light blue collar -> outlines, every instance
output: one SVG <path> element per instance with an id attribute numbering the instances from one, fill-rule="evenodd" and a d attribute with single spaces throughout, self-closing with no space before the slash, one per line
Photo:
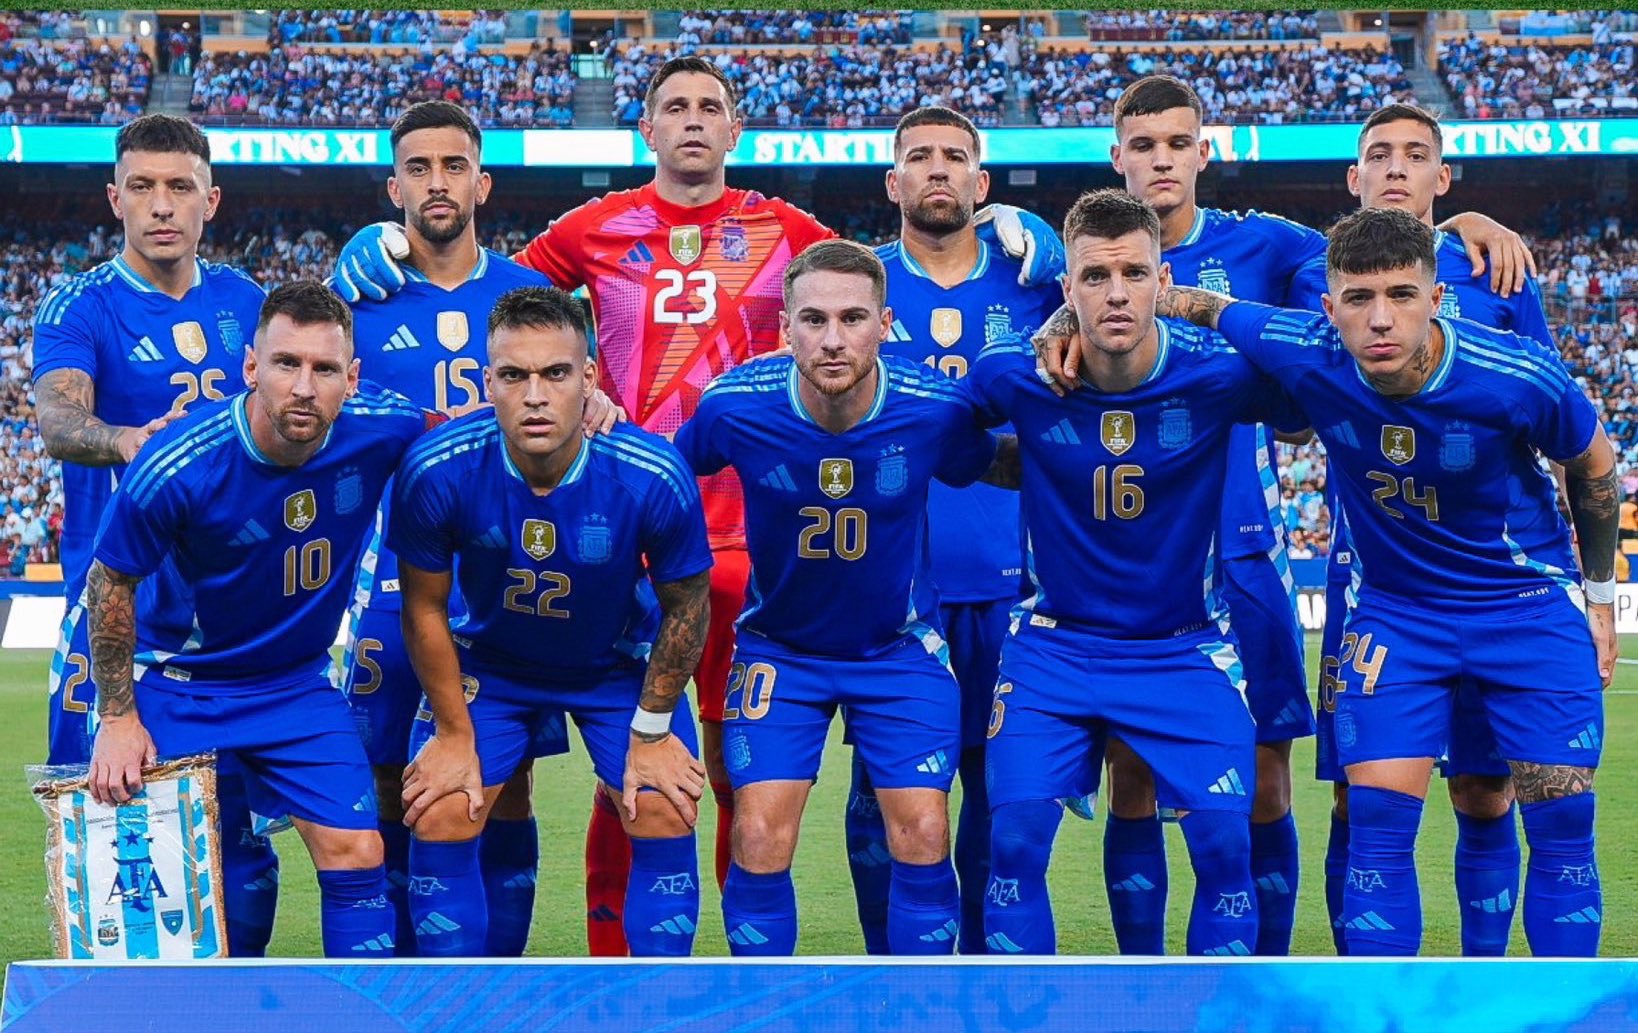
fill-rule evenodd
<path id="1" fill-rule="evenodd" d="M 1455 362 L 1456 355 L 1459 345 L 1459 338 L 1453 325 L 1444 317 L 1436 317 L 1435 321 L 1443 334 L 1445 348 L 1438 367 L 1418 391 L 1416 395 L 1427 395 L 1443 386 L 1448 379 Z M 1365 376 L 1357 361 L 1354 362 L 1355 370 L 1362 384 L 1378 394 L 1382 394 Z"/>
<path id="2" fill-rule="evenodd" d="M 133 289 L 141 293 L 160 293 L 162 292 L 147 281 L 119 254 L 110 261 L 116 273 Z M 196 257 L 194 264 L 194 275 L 189 290 L 199 287 L 203 282 L 204 262 Z"/>
<path id="3" fill-rule="evenodd" d="M 580 479 L 589 461 L 589 457 L 592 450 L 592 443 L 582 437 L 578 451 L 569 468 L 559 482 L 552 490 L 556 490 L 571 485 Z M 508 474 L 528 486 L 528 482 L 514 462 L 507 447 L 504 434 L 500 434 L 501 444 L 500 450 L 504 466 Z"/>
<path id="4" fill-rule="evenodd" d="M 231 403 L 231 419 L 240 443 L 249 457 L 259 464 L 280 469 L 292 469 L 274 461 L 262 451 L 255 441 L 252 433 L 248 416 L 247 404 L 251 391 L 247 390 L 235 396 Z M 327 448 L 334 434 L 334 425 L 331 426 L 314 457 Z"/>
<path id="5" fill-rule="evenodd" d="M 787 396 L 792 409 L 799 419 L 811 425 L 818 426 L 817 422 L 807 410 L 798 393 L 798 385 L 801 374 L 793 360 L 787 379 Z M 876 368 L 878 381 L 874 398 L 868 411 L 856 426 L 869 422 L 878 416 L 884 407 L 887 392 L 888 372 L 883 361 L 878 357 Z"/>
<path id="6" fill-rule="evenodd" d="M 920 264 L 911 255 L 901 239 L 894 242 L 897 254 L 906 270 L 913 275 L 925 279 L 933 279 Z M 987 272 L 990 261 L 989 248 L 983 240 L 978 240 L 978 256 L 973 267 L 961 282 L 968 282 L 979 279 Z"/>
<path id="7" fill-rule="evenodd" d="M 478 260 L 464 282 L 469 283 L 481 279 L 487 272 L 489 265 L 489 253 L 487 249 L 480 247 Z M 406 277 L 410 282 L 429 283 L 429 279 L 422 273 L 406 262 L 402 267 Z"/>

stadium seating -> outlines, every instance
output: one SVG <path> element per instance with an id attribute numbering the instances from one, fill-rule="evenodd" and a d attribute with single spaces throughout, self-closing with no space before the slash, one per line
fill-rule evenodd
<path id="1" fill-rule="evenodd" d="M 64 12 L 0 14 L 0 124 L 91 123 L 118 124 L 142 112 L 146 108 L 152 75 L 151 63 L 133 38 L 124 44 L 88 39 L 83 28 Z"/>
<path id="2" fill-rule="evenodd" d="M 1091 11 L 1083 15 L 1087 33 L 1093 41 L 1173 41 L 1318 39 L 1318 23 L 1313 11 L 1221 11 L 1180 12 L 1157 10 L 1139 11 Z"/>
<path id="3" fill-rule="evenodd" d="M 912 40 L 911 11 L 777 11 L 724 10 L 682 12 L 678 43 L 722 45 L 763 44 L 822 44 L 852 42 L 868 45 L 879 43 L 909 44 Z"/>
<path id="4" fill-rule="evenodd" d="M 1534 118 L 1624 113 L 1630 116 L 1638 106 L 1638 88 L 1634 82 L 1634 45 L 1630 42 L 1595 44 L 1591 46 L 1547 46 L 1488 43 L 1471 34 L 1465 39 L 1441 43 L 1438 68 L 1451 94 L 1455 109 L 1470 118 Z"/>

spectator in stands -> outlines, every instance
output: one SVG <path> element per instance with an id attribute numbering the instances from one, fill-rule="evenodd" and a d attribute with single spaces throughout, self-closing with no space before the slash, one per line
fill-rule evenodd
<path id="1" fill-rule="evenodd" d="M 12 37 L 0 43 L 0 107 L 6 124 L 34 125 L 55 122 L 96 122 L 115 125 L 142 111 L 146 104 L 152 72 L 150 62 L 133 41 L 119 48 L 105 43 L 92 44 L 79 29 L 79 38 L 56 39 L 75 32 L 65 20 L 45 11 L 33 23 L 25 17 L 11 15 L 6 22 Z"/>
<path id="2" fill-rule="evenodd" d="M 1467 117 L 1482 118 L 1557 117 L 1600 113 L 1609 107 L 1638 108 L 1638 87 L 1633 83 L 1634 47 L 1631 41 L 1596 43 L 1592 46 L 1527 46 L 1487 43 L 1470 33 L 1466 39 L 1440 42 L 1439 67 L 1451 94 Z"/>

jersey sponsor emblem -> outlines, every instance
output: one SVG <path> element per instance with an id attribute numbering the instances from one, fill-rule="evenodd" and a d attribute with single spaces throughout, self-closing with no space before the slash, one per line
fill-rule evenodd
<path id="1" fill-rule="evenodd" d="M 719 239 L 721 252 L 724 260 L 737 263 L 746 261 L 750 255 L 750 244 L 745 229 L 737 224 L 730 224 L 722 227 Z"/>
<path id="2" fill-rule="evenodd" d="M 1440 443 L 1439 460 L 1442 469 L 1453 472 L 1463 472 L 1472 468 L 1476 462 L 1474 447 L 1474 438 L 1467 424 L 1461 421 L 1453 421 L 1446 424 Z"/>
<path id="3" fill-rule="evenodd" d="M 545 520 L 531 518 L 525 520 L 522 526 L 522 545 L 526 553 L 532 558 L 539 561 L 551 556 L 556 547 L 556 529 L 552 523 Z"/>
<path id="4" fill-rule="evenodd" d="M 840 499 L 850 494 L 854 486 L 854 473 L 851 458 L 827 458 L 820 461 L 819 476 L 819 487 L 831 499 Z"/>
<path id="5" fill-rule="evenodd" d="M 579 533 L 578 546 L 579 555 L 582 562 L 590 564 L 598 564 L 606 562 L 612 554 L 612 535 L 605 518 L 593 513 L 582 526 Z"/>
<path id="6" fill-rule="evenodd" d="M 1114 456 L 1121 456 L 1135 444 L 1135 417 L 1130 411 L 1107 411 L 1102 414 L 1100 429 L 1101 440 L 1106 449 Z"/>
<path id="7" fill-rule="evenodd" d="M 1164 404 L 1161 414 L 1159 430 L 1159 446 L 1165 449 L 1174 450 L 1184 447 L 1192 437 L 1192 424 L 1189 408 L 1179 399 L 1174 399 Z M 1259 449 L 1260 458 L 1265 450 Z"/>
<path id="8" fill-rule="evenodd" d="M 1216 259 L 1208 259 L 1202 265 L 1196 277 L 1197 286 L 1202 289 L 1224 294 L 1232 294 L 1231 284 L 1228 276 L 1220 261 Z"/>
<path id="9" fill-rule="evenodd" d="M 687 264 L 694 262 L 702 254 L 702 238 L 701 227 L 696 225 L 671 227 L 669 238 L 669 251 L 673 258 L 680 263 Z"/>
<path id="10" fill-rule="evenodd" d="M 173 325 L 172 330 L 173 341 L 179 355 L 191 363 L 197 365 L 203 361 L 208 351 L 208 343 L 202 327 L 197 321 L 190 321 Z"/>
<path id="11" fill-rule="evenodd" d="M 183 925 L 184 912 L 180 909 L 162 911 L 161 918 L 165 929 L 173 935 L 179 934 Z"/>
<path id="12" fill-rule="evenodd" d="M 963 328 L 961 311 L 954 308 L 943 307 L 932 309 L 929 333 L 939 345 L 946 348 L 953 346 L 961 337 Z"/>
<path id="13" fill-rule="evenodd" d="M 233 312 L 224 310 L 217 313 L 217 325 L 224 348 L 230 354 L 237 354 L 241 352 L 243 347 L 243 336 L 241 324 Z"/>
<path id="14" fill-rule="evenodd" d="M 315 492 L 309 488 L 287 496 L 284 505 L 284 524 L 291 530 L 301 532 L 309 528 L 317 518 Z"/>
<path id="15" fill-rule="evenodd" d="M 907 457 L 901 452 L 885 456 L 879 460 L 876 472 L 876 489 L 879 494 L 885 496 L 897 496 L 904 491 L 908 483 L 908 470 Z"/>
<path id="16" fill-rule="evenodd" d="M 362 503 L 364 494 L 362 477 L 356 468 L 348 467 L 341 472 L 335 484 L 334 497 L 334 507 L 337 513 L 343 515 L 354 512 Z"/>
<path id="17" fill-rule="evenodd" d="M 1413 460 L 1416 454 L 1415 432 L 1413 428 L 1393 425 L 1384 425 L 1382 429 L 1380 443 L 1382 453 L 1385 458 L 1397 465 L 1403 465 Z"/>
<path id="18" fill-rule="evenodd" d="M 436 331 L 439 343 L 451 352 L 460 351 L 469 342 L 470 334 L 466 313 L 461 311 L 442 311 L 437 314 Z"/>
<path id="19" fill-rule="evenodd" d="M 105 947 L 115 947 L 120 941 L 120 930 L 118 922 L 112 917 L 104 917 L 99 922 L 97 932 L 98 943 Z"/>

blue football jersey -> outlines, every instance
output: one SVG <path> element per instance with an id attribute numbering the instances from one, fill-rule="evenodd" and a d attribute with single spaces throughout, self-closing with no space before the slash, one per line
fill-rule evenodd
<path id="1" fill-rule="evenodd" d="M 120 483 L 97 534 L 94 557 L 112 570 L 145 578 L 139 593 L 136 661 L 139 680 L 194 694 L 240 694 L 324 677 L 357 562 L 387 481 L 408 447 L 425 429 L 427 414 L 397 395 L 366 384 L 344 406 L 323 447 L 300 467 L 281 467 L 268 460 L 253 441 L 246 413 L 247 391 L 197 411 L 152 438 Z"/>
<path id="2" fill-rule="evenodd" d="M 179 301 L 148 284 L 119 256 L 65 282 L 43 298 L 34 319 L 33 376 L 37 379 L 55 370 L 74 369 L 88 373 L 95 385 L 95 416 L 115 426 L 141 426 L 177 407 L 188 408 L 242 391 L 243 352 L 255 328 L 264 296 L 261 286 L 236 269 L 196 259 L 194 284 Z M 94 536 L 124 466 L 90 467 L 64 461 L 62 475 L 65 500 L 61 555 L 68 600 L 79 599 L 91 561 Z"/>
<path id="3" fill-rule="evenodd" d="M 1060 399 L 1036 377 L 1034 353 L 1026 343 L 1003 344 L 984 350 L 967 381 L 990 418 L 1011 420 L 1018 435 L 1023 463 L 1023 509 L 1029 549 L 1025 561 L 1035 594 L 1021 605 L 1030 620 L 1052 626 L 1059 620 L 1113 639 L 1158 639 L 1198 629 L 1227 617 L 1219 593 L 1218 520 L 1232 425 L 1265 421 L 1287 430 L 1307 425 L 1281 390 L 1215 334 L 1175 320 L 1157 320 L 1159 348 L 1155 366 L 1144 382 L 1127 392 L 1109 394 L 1086 385 Z"/>
<path id="4" fill-rule="evenodd" d="M 1178 244 L 1164 251 L 1162 257 L 1171 267 L 1172 282 L 1232 295 L 1238 299 L 1273 304 L 1285 303 L 1293 281 L 1305 263 L 1317 256 L 1323 260 L 1327 240 L 1320 232 L 1274 215 L 1253 211 L 1241 213 L 1199 207 L 1190 230 Z M 1223 497 L 1219 542 L 1222 558 L 1273 554 L 1284 546 L 1279 517 L 1279 486 L 1272 439 L 1264 426 L 1246 425 L 1232 428 L 1229 466 Z"/>
<path id="5" fill-rule="evenodd" d="M 1584 452 L 1599 425 L 1596 411 L 1569 376 L 1556 352 L 1530 339 L 1460 319 L 1437 319 L 1446 344 L 1440 364 L 1418 395 L 1386 399 L 1367 383 L 1329 320 L 1311 313 L 1238 303 L 1227 308 L 1218 322 L 1225 336 L 1318 417 L 1315 426 L 1329 457 L 1329 480 L 1336 482 L 1347 518 L 1354 582 L 1361 596 L 1375 594 L 1454 611 L 1488 612 L 1579 584 L 1568 531 L 1558 512 L 1554 483 L 1537 462 L 1536 450 L 1560 462 Z"/>
<path id="6" fill-rule="evenodd" d="M 441 411 L 485 401 L 482 370 L 487 363 L 487 322 L 498 297 L 519 287 L 551 285 L 543 275 L 487 249 L 480 249 L 479 258 L 468 280 L 451 291 L 442 288 L 408 265 L 403 267 L 407 282 L 402 290 L 383 301 L 363 300 L 352 305 L 355 322 L 355 345 L 363 376 L 404 396 L 421 408 Z M 399 597 L 396 558 L 383 546 L 390 505 L 385 499 L 380 521 L 360 565 L 356 604 L 397 611 Z"/>
<path id="7" fill-rule="evenodd" d="M 707 571 L 712 563 L 697 483 L 675 449 L 663 439 L 622 422 L 612 433 L 578 441 L 579 451 L 560 484 L 543 497 L 530 488 L 511 459 L 493 410 L 480 410 L 430 433 L 406 455 L 394 486 L 388 545 L 408 563 L 433 573 L 453 570 L 466 612 L 452 627 L 460 642 L 487 668 L 557 685 L 597 684 L 615 664 L 646 660 L 660 617 L 650 581 L 671 582 Z"/>
<path id="8" fill-rule="evenodd" d="M 695 415 L 677 434 L 677 447 L 699 476 L 733 466 L 744 488 L 751 575 L 738 627 L 805 654 L 862 658 L 890 651 L 912 636 L 933 653 L 944 649 L 926 541 L 928 484 L 935 477 L 959 488 L 983 475 L 995 457 L 995 439 L 979 427 L 973 403 L 959 383 L 907 359 L 885 356 L 877 362 L 875 402 L 863 420 L 842 434 L 831 434 L 813 421 L 797 394 L 798 371 L 791 357 L 753 362 L 725 373 L 704 391 Z"/>
<path id="9" fill-rule="evenodd" d="M 930 278 L 898 241 L 875 249 L 887 272 L 887 302 L 894 316 L 890 338 L 883 344 L 883 353 L 901 356 L 958 379 L 964 378 L 983 347 L 994 343 L 1028 339 L 1062 303 L 1064 297 L 1056 282 L 1034 287 L 1018 286 L 1019 262 L 980 239 L 978 261 L 966 280 L 946 289 Z M 1021 580 L 1021 543 L 1018 493 L 982 483 L 956 489 L 935 480 L 929 488 L 929 535 L 933 577 L 943 603 L 968 603 L 1017 598 Z"/>

